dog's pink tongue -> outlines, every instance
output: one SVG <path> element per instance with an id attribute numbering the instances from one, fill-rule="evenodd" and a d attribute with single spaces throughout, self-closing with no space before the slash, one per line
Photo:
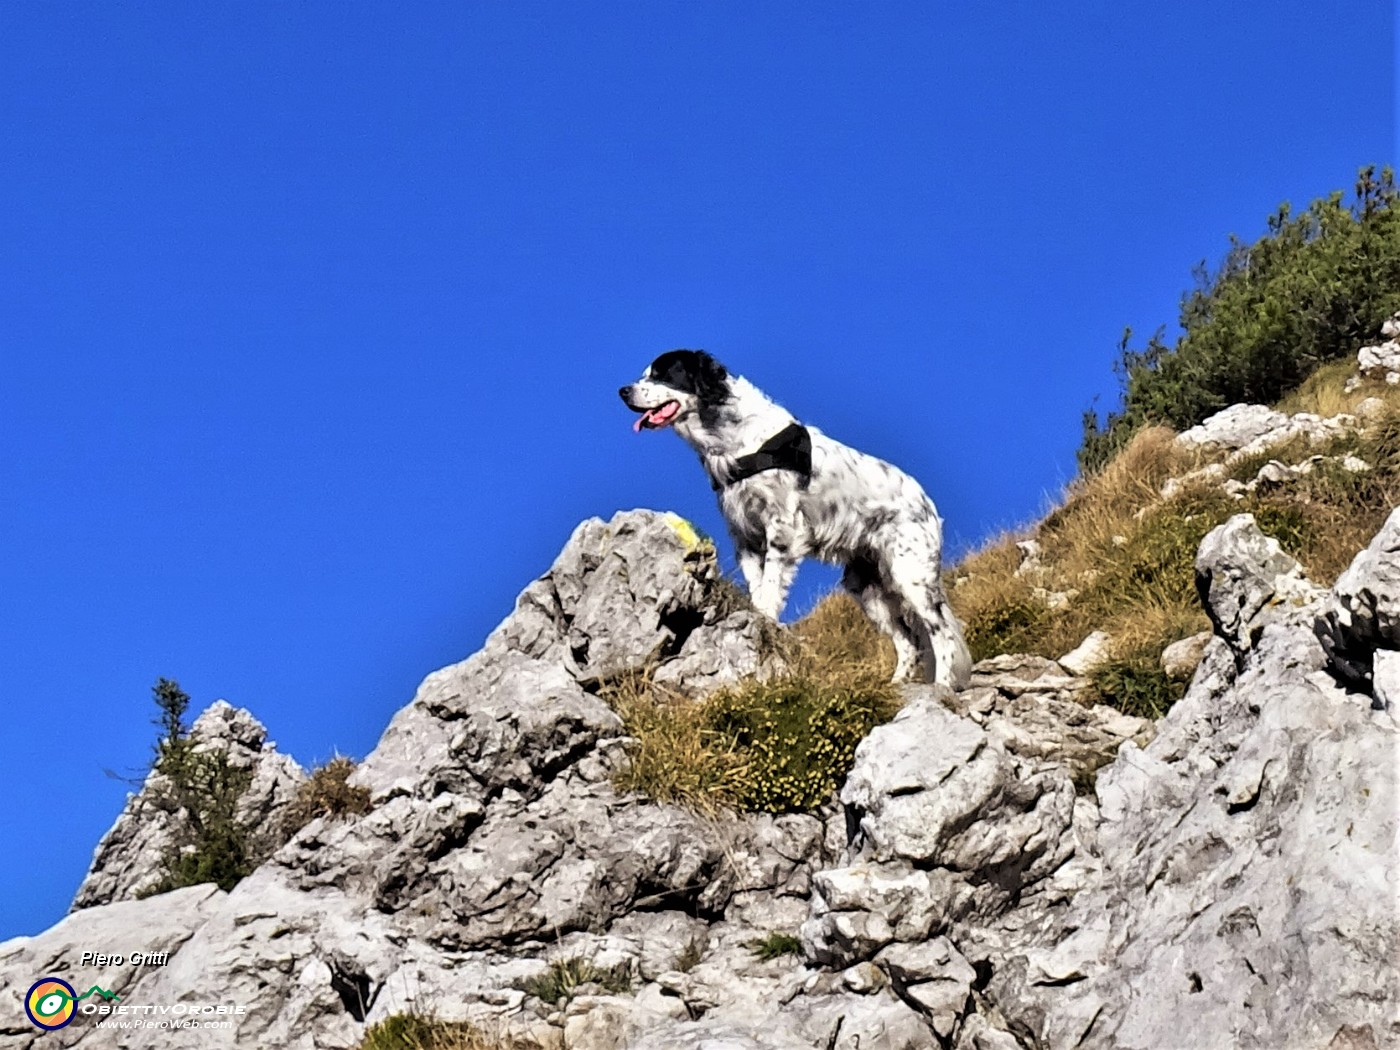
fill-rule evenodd
<path id="1" fill-rule="evenodd" d="M 638 432 L 644 427 L 651 429 L 663 427 L 669 424 L 671 420 L 679 411 L 679 405 L 672 400 L 660 406 L 643 411 L 634 424 L 634 432 Z"/>

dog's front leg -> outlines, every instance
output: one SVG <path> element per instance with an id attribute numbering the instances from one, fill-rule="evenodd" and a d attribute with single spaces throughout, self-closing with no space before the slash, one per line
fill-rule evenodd
<path id="1" fill-rule="evenodd" d="M 744 579 L 747 591 L 751 600 L 756 600 L 756 595 L 760 592 L 763 568 L 763 557 L 761 553 L 737 543 L 736 552 L 739 568 Z"/>
<path id="2" fill-rule="evenodd" d="M 768 548 L 763 558 L 761 578 L 756 589 L 751 590 L 751 597 L 755 606 L 760 612 L 774 620 L 778 620 L 784 605 L 787 593 L 801 558 L 788 542 L 770 536 Z"/>

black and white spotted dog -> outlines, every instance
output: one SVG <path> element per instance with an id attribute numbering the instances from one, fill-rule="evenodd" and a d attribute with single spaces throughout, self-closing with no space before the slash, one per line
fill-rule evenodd
<path id="1" fill-rule="evenodd" d="M 925 680 L 960 688 L 966 686 L 972 662 L 960 626 L 947 601 L 941 580 L 942 523 L 931 500 L 914 479 L 887 463 L 853 449 L 803 425 L 744 378 L 733 374 L 706 352 L 678 349 L 657 357 L 639 381 L 618 391 L 629 408 L 640 413 L 634 430 L 671 427 L 699 453 L 736 546 L 739 564 L 756 609 L 777 620 L 799 562 L 807 555 L 846 566 L 841 584 L 854 595 L 871 621 L 894 640 L 897 656 L 895 681 L 913 678 L 917 668 Z"/>

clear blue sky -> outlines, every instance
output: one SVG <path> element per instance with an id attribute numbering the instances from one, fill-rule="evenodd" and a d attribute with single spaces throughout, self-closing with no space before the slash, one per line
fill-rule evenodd
<path id="1" fill-rule="evenodd" d="M 155 677 L 177 677 L 201 708 L 219 697 L 250 708 L 303 764 L 367 752 L 425 673 L 472 653 L 583 518 L 638 506 L 674 509 L 720 535 L 711 494 L 690 452 L 669 432 L 635 434 L 615 391 L 663 349 L 703 346 L 828 433 L 897 462 L 925 482 L 958 549 L 1037 514 L 1073 473 L 1082 410 L 1116 391 L 1111 365 L 1122 328 L 1170 325 L 1193 264 L 1220 256 L 1232 231 L 1253 238 L 1274 206 L 1350 186 L 1359 165 L 1395 159 L 1394 11 L 1374 0 L 1331 13 L 1313 3 L 694 3 L 13 3 L 0 10 L 0 695 L 5 715 L 0 861 L 0 938 L 45 928 L 60 917 L 127 788 L 103 771 L 138 772 L 150 755 Z M 830 572 L 805 571 L 793 600 L 798 611 L 833 582 Z"/>

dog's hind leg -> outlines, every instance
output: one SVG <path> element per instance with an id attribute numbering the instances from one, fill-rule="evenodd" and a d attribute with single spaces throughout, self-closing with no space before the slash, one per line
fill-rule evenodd
<path id="1" fill-rule="evenodd" d="M 893 601 L 880 580 L 878 571 L 872 563 L 856 560 L 848 564 L 840 583 L 855 599 L 875 628 L 892 639 L 896 654 L 896 666 L 891 680 L 897 682 L 909 680 L 919 665 L 920 653 L 917 639 L 911 632 L 902 615 L 897 603 Z"/>
<path id="2" fill-rule="evenodd" d="M 933 597 L 938 613 L 937 620 L 928 623 L 929 639 L 928 651 L 934 663 L 933 668 L 926 667 L 926 676 L 929 681 L 940 681 L 954 689 L 965 689 L 970 679 L 973 661 L 959 621 L 940 588 L 938 594 Z"/>
<path id="3" fill-rule="evenodd" d="M 894 682 L 902 682 L 914 679 L 921 666 L 921 648 L 919 635 L 912 630 L 898 601 L 891 595 L 882 590 L 873 595 L 869 604 L 863 606 L 874 624 L 892 638 L 896 653 L 896 667 L 890 679 Z"/>
<path id="4" fill-rule="evenodd" d="M 891 564 L 891 584 L 921 637 L 919 647 L 922 652 L 923 676 L 926 681 L 946 685 L 956 690 L 966 688 L 970 677 L 972 662 L 959 622 L 948 604 L 937 574 L 937 559 L 932 559 L 933 571 L 929 571 L 930 560 L 900 555 Z"/>

